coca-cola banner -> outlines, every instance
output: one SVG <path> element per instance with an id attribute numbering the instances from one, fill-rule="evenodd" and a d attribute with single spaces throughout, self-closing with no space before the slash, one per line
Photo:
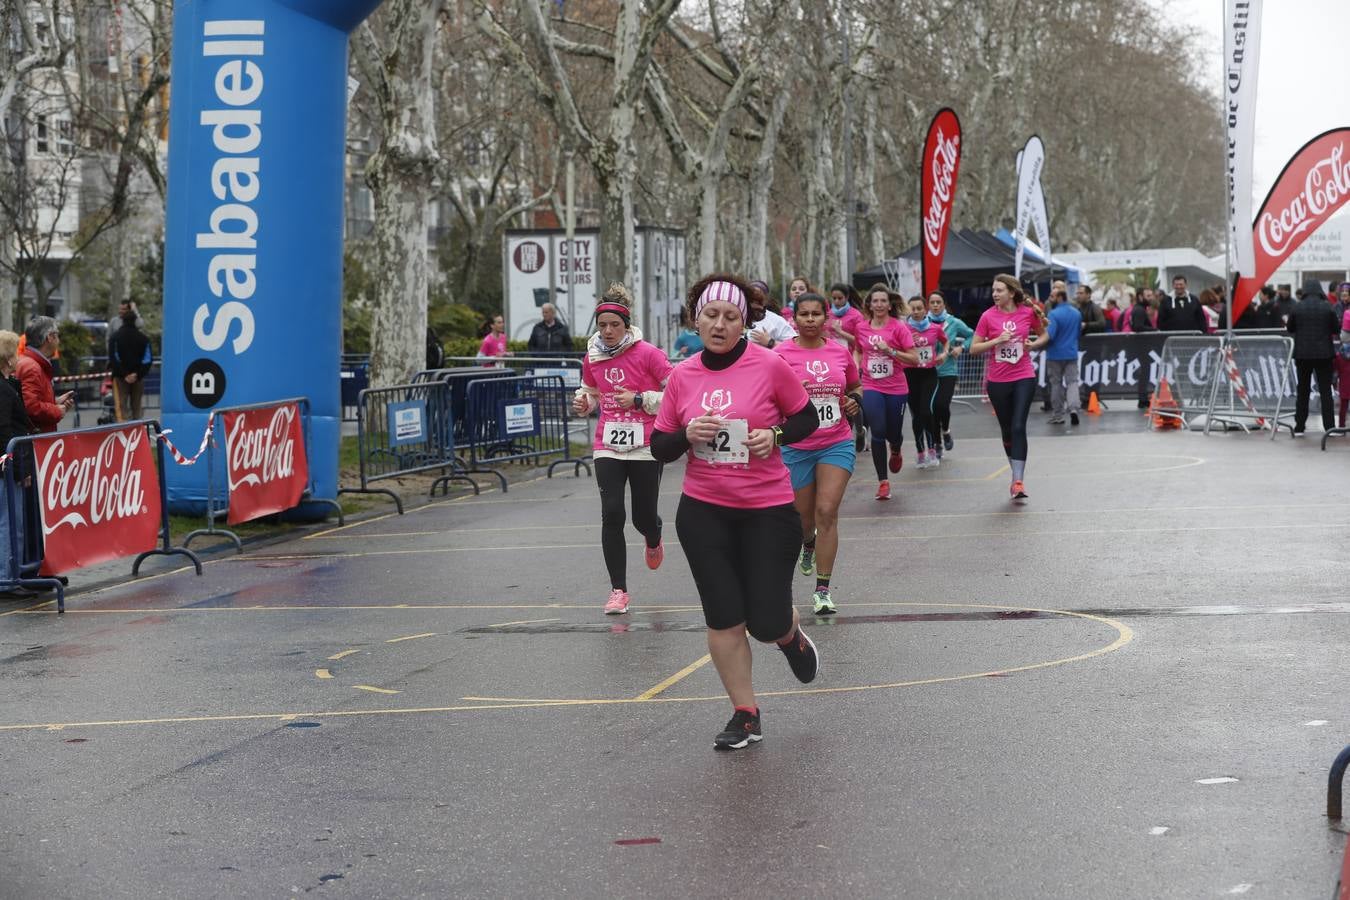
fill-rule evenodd
<path id="1" fill-rule="evenodd" d="M 1286 165 L 1259 211 L 1253 228 L 1256 275 L 1239 279 L 1235 288 L 1232 318 L 1236 321 L 1265 282 L 1296 249 L 1325 223 L 1350 197 L 1350 128 L 1339 128 L 1324 133 L 1305 144 Z"/>
<path id="2" fill-rule="evenodd" d="M 960 125 L 956 113 L 949 108 L 942 108 L 934 117 L 930 125 L 925 143 L 922 161 L 920 206 L 922 245 L 921 259 L 923 292 L 926 297 L 938 288 L 956 188 L 960 157 Z"/>
<path id="3" fill-rule="evenodd" d="M 228 523 L 234 524 L 295 507 L 301 500 L 308 482 L 308 467 L 303 434 L 302 419 L 298 403 L 222 413 L 226 437 L 226 472 L 229 486 Z"/>
<path id="4" fill-rule="evenodd" d="M 33 439 L 44 550 L 41 574 L 49 576 L 156 548 L 161 522 L 161 504 L 159 478 L 154 450 L 144 425 L 129 425 L 123 428 L 85 433 L 75 432 Z"/>

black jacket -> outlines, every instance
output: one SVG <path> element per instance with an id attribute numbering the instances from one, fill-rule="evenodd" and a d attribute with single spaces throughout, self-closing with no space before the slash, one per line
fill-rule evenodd
<path id="1" fill-rule="evenodd" d="M 1081 334 L 1088 334 L 1105 333 L 1107 329 L 1107 324 L 1104 312 L 1095 302 L 1090 299 L 1077 307 L 1082 317 L 1082 325 Z"/>
<path id="2" fill-rule="evenodd" d="M 139 380 L 144 378 L 150 370 L 152 363 L 152 355 L 150 342 L 147 336 L 136 327 L 124 324 L 109 340 L 109 364 L 114 377 L 124 377 L 135 372 Z"/>
<path id="3" fill-rule="evenodd" d="M 1148 314 L 1149 309 L 1146 303 L 1141 302 L 1134 305 L 1129 312 L 1129 320 L 1131 331 L 1138 333 L 1154 332 L 1158 330 L 1151 322 Z"/>
<path id="4" fill-rule="evenodd" d="M 20 385 L 16 378 L 0 378 L 0 453 L 4 452 L 10 440 L 14 438 L 33 434 L 35 430 L 25 410 Z"/>
<path id="5" fill-rule="evenodd" d="M 1183 299 L 1171 294 L 1164 295 L 1159 302 L 1158 331 L 1185 331 L 1192 330 L 1204 332 L 1206 328 L 1205 318 L 1197 296 L 1189 293 Z"/>
<path id="6" fill-rule="evenodd" d="M 566 325 L 560 320 L 555 318 L 553 326 L 549 327 L 545 322 L 541 321 L 535 325 L 527 342 L 527 349 L 532 352 L 573 351 L 572 340 Z"/>
<path id="7" fill-rule="evenodd" d="M 1339 336 L 1340 325 L 1319 283 L 1311 279 L 1304 287 L 1304 298 L 1294 305 L 1285 328 L 1294 338 L 1294 359 L 1318 360 L 1332 358 L 1334 354 L 1333 340 Z"/>

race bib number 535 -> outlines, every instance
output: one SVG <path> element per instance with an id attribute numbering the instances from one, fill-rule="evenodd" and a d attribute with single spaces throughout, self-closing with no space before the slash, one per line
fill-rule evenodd
<path id="1" fill-rule="evenodd" d="M 870 356 L 868 362 L 868 372 L 869 376 L 875 379 L 880 379 L 889 378 L 893 372 L 893 364 L 891 358 L 884 356 Z"/>
<path id="2" fill-rule="evenodd" d="M 696 457 L 714 465 L 744 465 L 749 463 L 749 449 L 744 445 L 748 438 L 748 419 L 730 419 L 709 441 L 692 444 L 692 451 Z"/>

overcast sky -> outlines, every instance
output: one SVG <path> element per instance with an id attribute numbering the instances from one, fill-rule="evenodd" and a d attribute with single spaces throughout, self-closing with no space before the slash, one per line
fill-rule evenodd
<path id="1" fill-rule="evenodd" d="M 1350 0 L 1267 0 L 1262 4 L 1261 53 L 1258 89 L 1253 205 L 1258 208 L 1288 159 L 1308 140 L 1333 127 L 1350 127 L 1350 78 L 1346 73 L 1343 45 L 1350 31 Z M 1215 91 L 1219 92 L 1222 76 L 1222 27 L 1226 4 L 1223 0 L 1150 0 L 1153 5 L 1182 24 L 1198 28 L 1206 39 L 1196 47 Z"/>

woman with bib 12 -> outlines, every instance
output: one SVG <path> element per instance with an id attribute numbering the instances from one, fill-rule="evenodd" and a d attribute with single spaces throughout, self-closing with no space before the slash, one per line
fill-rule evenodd
<path id="1" fill-rule="evenodd" d="M 798 564 L 803 574 L 817 576 L 812 605 L 817 616 L 837 613 L 831 593 L 831 579 L 838 548 L 838 510 L 857 458 L 849 419 L 857 415 L 862 403 L 860 378 L 856 362 L 846 349 L 827 335 L 828 302 L 819 294 L 807 293 L 797 296 L 797 337 L 774 348 L 787 360 L 806 389 L 820 422 L 818 430 L 805 440 L 782 447 L 783 459 L 789 470 L 797 509 L 802 521 L 802 548 Z"/>
<path id="2" fill-rule="evenodd" d="M 751 314 L 748 285 L 734 275 L 707 276 L 691 288 L 687 305 L 704 343 L 704 351 L 678 365 L 669 378 L 651 442 L 654 458 L 667 462 L 688 457 L 676 521 L 677 532 L 699 594 L 705 618 L 709 652 L 733 706 L 733 716 L 713 742 L 717 750 L 741 749 L 761 740 L 760 716 L 751 679 L 751 648 L 746 636 L 779 646 L 798 680 L 812 682 L 819 668 L 816 648 L 802 630 L 791 598 L 793 571 L 801 541 L 801 525 L 780 447 L 809 438 L 818 426 L 818 413 L 789 364 L 779 355 L 744 338 Z"/>
<path id="3" fill-rule="evenodd" d="M 599 419 L 593 442 L 595 477 L 601 498 L 602 549 L 612 588 L 603 610 L 609 615 L 625 614 L 630 603 L 626 574 L 625 510 L 624 491 L 626 483 L 632 496 L 632 524 L 644 536 L 647 567 L 655 569 L 663 562 L 662 525 L 657 509 L 662 467 L 649 450 L 652 428 L 662 400 L 662 389 L 673 367 L 664 353 L 643 339 L 640 330 L 631 324 L 631 297 L 622 284 L 613 283 L 596 309 L 597 333 L 590 339 L 582 366 L 582 385 L 574 396 L 573 409 L 582 416 L 599 409 Z"/>
<path id="4" fill-rule="evenodd" d="M 994 305 L 983 313 L 975 330 L 975 339 L 970 348 L 970 354 L 993 353 L 987 367 L 987 393 L 998 419 L 1011 473 L 1010 496 L 1019 501 L 1027 498 L 1024 481 L 1028 447 L 1026 424 L 1034 397 L 1036 382 L 1031 354 L 1049 342 L 1042 315 L 1029 303 L 1018 280 L 1010 274 L 997 275 L 992 286 Z"/>

